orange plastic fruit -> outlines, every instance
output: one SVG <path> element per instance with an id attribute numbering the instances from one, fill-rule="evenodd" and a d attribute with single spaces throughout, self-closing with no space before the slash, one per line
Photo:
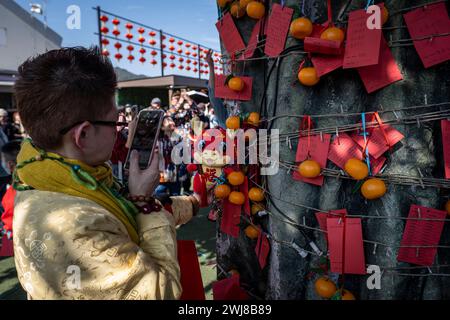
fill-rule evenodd
<path id="1" fill-rule="evenodd" d="M 388 21 L 389 17 L 389 12 L 385 5 L 382 11 L 382 25 L 383 25 Z"/>
<path id="2" fill-rule="evenodd" d="M 321 172 L 321 168 L 318 162 L 317 162 L 313 160 L 305 160 L 299 165 L 298 170 L 299 174 L 304 177 L 307 178 L 315 178 L 319 176 Z"/>
<path id="3" fill-rule="evenodd" d="M 364 182 L 364 183 L 361 188 L 362 195 L 366 198 L 366 199 L 371 200 L 377 199 L 381 197 L 386 193 L 387 189 L 385 184 L 382 180 L 375 178 L 371 178 Z"/>
<path id="4" fill-rule="evenodd" d="M 226 126 L 229 130 L 230 129 L 236 130 L 240 128 L 240 118 L 237 116 L 232 116 L 228 118 L 227 118 L 226 122 Z"/>
<path id="5" fill-rule="evenodd" d="M 260 116 L 258 112 L 251 112 L 248 118 L 247 117 L 247 122 L 252 125 L 257 126 L 259 125 L 260 120 Z"/>
<path id="6" fill-rule="evenodd" d="M 245 229 L 245 233 L 250 239 L 254 239 L 258 238 L 260 231 L 259 229 L 251 225 L 250 225 Z"/>
<path id="7" fill-rule="evenodd" d="M 238 92 L 242 91 L 245 85 L 244 81 L 239 77 L 232 77 L 228 82 L 228 87 L 232 90 Z"/>
<path id="8" fill-rule="evenodd" d="M 330 299 L 336 293 L 337 289 L 335 283 L 328 278 L 326 277 L 322 277 L 315 281 L 315 290 L 316 292 L 320 297 Z"/>
<path id="9" fill-rule="evenodd" d="M 236 1 L 232 3 L 230 10 L 231 15 L 236 18 L 240 18 L 246 15 L 246 11 L 245 7 L 241 7 L 241 6 L 239 2 L 240 1 Z"/>
<path id="10" fill-rule="evenodd" d="M 246 8 L 249 3 L 255 0 L 240 0 L 239 2 L 241 7 L 244 8 Z"/>
<path id="11" fill-rule="evenodd" d="M 342 296 L 341 300 L 356 300 L 355 296 L 348 290 L 344 289 L 342 292 Z"/>
<path id="12" fill-rule="evenodd" d="M 449 199 L 446 203 L 445 207 L 448 215 L 450 215 L 450 201 Z"/>
<path id="13" fill-rule="evenodd" d="M 260 19 L 265 16 L 265 7 L 261 2 L 255 1 L 251 1 L 246 7 L 247 15 L 251 18 L 259 20 Z"/>
<path id="14" fill-rule="evenodd" d="M 366 178 L 368 176 L 369 172 L 367 165 L 362 161 L 356 158 L 351 158 L 345 163 L 344 170 L 352 177 L 357 180 L 361 180 Z"/>
<path id="15" fill-rule="evenodd" d="M 244 183 L 245 177 L 243 173 L 239 171 L 235 171 L 228 174 L 227 178 L 229 183 L 234 186 L 236 186 L 240 185 Z"/>
<path id="16" fill-rule="evenodd" d="M 326 40 L 343 41 L 345 37 L 344 31 L 342 29 L 335 27 L 330 27 L 325 30 L 322 33 L 320 37 L 322 39 Z"/>
<path id="17" fill-rule="evenodd" d="M 229 202 L 234 203 L 232 204 L 240 205 L 244 204 L 245 200 L 245 197 L 243 193 L 236 191 L 232 191 L 229 196 L 228 198 Z"/>
<path id="18" fill-rule="evenodd" d="M 302 17 L 300 18 L 295 19 L 291 22 L 290 29 L 290 33 L 294 38 L 303 40 L 306 37 L 310 36 L 313 30 L 313 26 L 311 21 L 307 18 L 306 17 Z"/>
<path id="19" fill-rule="evenodd" d="M 258 203 L 253 203 L 251 207 L 251 211 L 252 215 L 256 215 L 259 211 L 261 211 L 265 209 L 263 205 L 264 204 Z"/>
<path id="20" fill-rule="evenodd" d="M 249 190 L 248 195 L 249 199 L 256 202 L 263 201 L 264 199 L 264 194 L 263 190 L 257 187 L 254 187 Z"/>
<path id="21" fill-rule="evenodd" d="M 320 79 L 317 75 L 316 69 L 313 67 L 305 67 L 300 70 L 298 74 L 298 78 L 301 84 L 305 85 L 306 86 L 313 86 L 317 84 L 320 80 Z"/>
<path id="22" fill-rule="evenodd" d="M 214 195 L 215 193 L 216 198 L 221 199 L 227 198 L 231 192 L 231 188 L 229 186 L 225 184 L 220 184 L 222 185 L 217 185 L 214 190 Z"/>

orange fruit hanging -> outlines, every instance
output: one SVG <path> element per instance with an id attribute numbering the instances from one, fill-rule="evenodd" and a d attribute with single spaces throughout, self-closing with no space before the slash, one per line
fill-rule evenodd
<path id="1" fill-rule="evenodd" d="M 300 18 L 295 19 L 291 22 L 290 29 L 290 33 L 293 37 L 297 39 L 301 39 L 301 40 L 311 35 L 313 30 L 313 26 L 311 21 L 307 18 L 306 17 L 302 17 Z"/>
<path id="2" fill-rule="evenodd" d="M 228 87 L 232 90 L 238 92 L 239 92 L 243 90 L 245 85 L 244 81 L 239 77 L 232 77 L 228 82 Z"/>
<path id="3" fill-rule="evenodd" d="M 325 30 L 322 33 L 320 37 L 322 39 L 326 40 L 343 41 L 345 37 L 344 31 L 342 29 L 335 27 L 330 27 Z"/>
<path id="4" fill-rule="evenodd" d="M 319 176 L 321 172 L 321 168 L 318 162 L 317 162 L 313 160 L 305 160 L 299 165 L 298 170 L 299 174 L 304 177 L 307 178 L 315 178 Z"/>
<path id="5" fill-rule="evenodd" d="M 227 178 L 229 183 L 234 186 L 236 186 L 240 185 L 244 183 L 245 177 L 243 173 L 239 171 L 235 171 L 228 174 Z"/>
<path id="6" fill-rule="evenodd" d="M 362 161 L 356 158 L 351 158 L 345 163 L 344 170 L 352 177 L 357 180 L 361 180 L 366 178 L 368 176 L 369 172 L 367 165 Z"/>
<path id="7" fill-rule="evenodd" d="M 251 207 L 251 211 L 252 215 L 256 215 L 259 211 L 263 211 L 265 209 L 263 204 L 259 203 L 253 203 Z"/>
<path id="8" fill-rule="evenodd" d="M 366 198 L 366 199 L 371 200 L 377 199 L 381 197 L 386 193 L 387 189 L 385 183 L 381 180 L 377 178 L 371 178 L 364 182 L 364 183 L 361 188 L 362 195 Z"/>
<path id="9" fill-rule="evenodd" d="M 449 199 L 446 203 L 445 208 L 447 212 L 448 215 L 450 215 L 450 201 Z"/>
<path id="10" fill-rule="evenodd" d="M 230 202 L 237 205 L 243 205 L 245 201 L 245 197 L 243 193 L 236 191 L 232 191 L 229 196 L 228 198 L 229 202 Z"/>
<path id="11" fill-rule="evenodd" d="M 322 277 L 315 281 L 315 290 L 316 292 L 320 297 L 330 299 L 336 293 L 337 289 L 335 283 L 328 278 L 326 277 Z"/>
<path id="12" fill-rule="evenodd" d="M 389 17 L 389 12 L 387 8 L 385 7 L 387 6 L 383 6 L 382 15 L 382 25 L 383 25 L 388 21 Z"/>
<path id="13" fill-rule="evenodd" d="M 250 239 L 254 239 L 258 238 L 259 234 L 260 234 L 260 230 L 252 225 L 250 225 L 245 229 L 245 233 Z"/>
<path id="14" fill-rule="evenodd" d="M 236 130 L 240 128 L 240 118 L 237 116 L 232 116 L 228 118 L 227 118 L 226 122 L 226 126 L 229 130 L 230 129 Z"/>
<path id="15" fill-rule="evenodd" d="M 298 78 L 301 84 L 305 85 L 306 86 L 313 86 L 317 84 L 320 80 L 320 79 L 317 75 L 316 69 L 313 67 L 305 67 L 300 70 L 298 74 Z"/>
<path id="16" fill-rule="evenodd" d="M 264 194 L 263 190 L 257 187 L 254 187 L 249 190 L 248 195 L 249 199 L 256 202 L 263 201 L 264 199 Z"/>
<path id="17" fill-rule="evenodd" d="M 240 18 L 246 15 L 246 11 L 245 7 L 241 7 L 241 6 L 239 2 L 240 1 L 236 1 L 232 3 L 230 10 L 231 15 L 236 18 Z"/>
<path id="18" fill-rule="evenodd" d="M 265 6 L 260 2 L 256 1 L 252 1 L 248 3 L 246 7 L 247 15 L 251 18 L 259 20 L 260 19 L 265 16 Z"/>
<path id="19" fill-rule="evenodd" d="M 223 199 L 228 197 L 231 192 L 231 188 L 228 185 L 224 184 L 220 184 L 222 185 L 217 185 L 214 190 L 215 197 L 219 199 Z"/>
<path id="20" fill-rule="evenodd" d="M 217 2 L 220 8 L 224 8 L 230 0 L 217 0 Z"/>
<path id="21" fill-rule="evenodd" d="M 246 8 L 249 3 L 255 0 L 240 0 L 239 2 L 241 7 Z"/>
<path id="22" fill-rule="evenodd" d="M 251 112 L 248 118 L 247 117 L 247 122 L 252 125 L 257 126 L 259 125 L 260 120 L 260 116 L 258 112 Z"/>
<path id="23" fill-rule="evenodd" d="M 342 296 L 341 300 L 356 300 L 355 296 L 348 290 L 345 289 L 342 291 L 341 298 Z"/>

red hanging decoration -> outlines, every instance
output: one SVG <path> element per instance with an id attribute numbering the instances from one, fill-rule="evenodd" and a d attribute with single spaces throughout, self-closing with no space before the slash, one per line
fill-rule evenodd
<path id="1" fill-rule="evenodd" d="M 180 40 L 176 43 L 180 46 L 183 44 L 183 41 Z"/>
<path id="2" fill-rule="evenodd" d="M 146 53 L 146 49 L 144 48 L 140 48 L 139 52 L 142 54 L 145 54 Z"/>
<path id="3" fill-rule="evenodd" d="M 128 51 L 133 51 L 134 50 L 134 46 L 132 45 L 128 45 L 127 48 Z"/>
<path id="4" fill-rule="evenodd" d="M 145 33 L 145 29 L 141 27 L 138 29 L 139 34 L 140 33 L 141 34 Z"/>
<path id="5" fill-rule="evenodd" d="M 175 48 L 172 44 L 170 47 L 169 45 L 169 50 L 171 51 L 175 50 Z"/>
<path id="6" fill-rule="evenodd" d="M 142 44 L 145 42 L 145 38 L 141 35 L 140 34 L 138 41 Z"/>
<path id="7" fill-rule="evenodd" d="M 195 51 L 192 55 L 193 57 L 197 57 L 197 53 Z"/>
<path id="8" fill-rule="evenodd" d="M 127 33 L 129 34 L 126 34 L 126 38 L 130 40 L 134 37 L 133 36 L 131 33 Z"/>
<path id="9" fill-rule="evenodd" d="M 197 73 L 195 72 L 198 72 L 198 70 L 199 69 L 195 68 L 194 67 L 193 72 Z"/>
<path id="10" fill-rule="evenodd" d="M 143 57 L 142 56 L 139 60 L 141 63 L 145 63 L 146 61 L 147 60 Z"/>
<path id="11" fill-rule="evenodd" d="M 156 56 L 157 55 L 157 51 L 153 50 L 152 49 L 151 54 L 152 56 Z"/>
<path id="12" fill-rule="evenodd" d="M 197 46 L 193 46 L 192 49 L 193 50 L 197 50 Z"/>
<path id="13" fill-rule="evenodd" d="M 103 48 L 102 55 L 107 56 L 111 55 L 110 54 L 109 51 L 105 48 L 104 50 Z"/>
<path id="14" fill-rule="evenodd" d="M 154 67 L 157 63 L 157 62 L 155 59 L 151 60 L 150 64 L 151 63 Z"/>
<path id="15" fill-rule="evenodd" d="M 134 60 L 134 56 L 130 54 L 127 58 L 130 62 L 130 63 Z"/>
<path id="16" fill-rule="evenodd" d="M 155 37 L 156 36 L 156 32 L 154 31 L 150 31 L 149 34 L 151 37 Z"/>
<path id="17" fill-rule="evenodd" d="M 112 20 L 112 23 L 116 26 L 120 24 L 120 21 L 116 18 Z"/>
<path id="18" fill-rule="evenodd" d="M 174 55 L 170 55 L 169 59 L 174 60 L 175 60 L 175 56 Z"/>
<path id="19" fill-rule="evenodd" d="M 129 41 L 130 40 L 134 37 L 133 36 L 131 33 L 132 28 L 133 30 L 133 25 L 131 23 L 127 23 L 126 26 L 127 30 L 128 28 L 128 34 L 127 32 L 126 37 Z"/>
<path id="20" fill-rule="evenodd" d="M 197 66 L 198 62 L 197 61 L 193 61 L 193 65 L 196 66 Z"/>
<path id="21" fill-rule="evenodd" d="M 192 61 L 189 59 L 187 59 L 186 62 L 188 64 L 190 64 Z"/>
<path id="22" fill-rule="evenodd" d="M 188 50 L 184 52 L 186 53 L 185 54 L 188 56 L 192 53 Z"/>
<path id="23" fill-rule="evenodd" d="M 106 46 L 107 45 L 110 43 L 108 39 L 107 38 L 103 38 L 101 42 L 102 44 Z"/>
<path id="24" fill-rule="evenodd" d="M 191 44 L 187 43 L 184 45 L 188 48 L 192 47 L 191 46 Z"/>
<path id="25" fill-rule="evenodd" d="M 126 28 L 130 30 L 133 29 L 133 25 L 131 23 L 127 23 L 126 26 Z"/>
<path id="26" fill-rule="evenodd" d="M 117 53 L 116 52 L 115 57 L 116 59 L 120 61 L 120 58 L 121 60 L 123 56 L 121 55 L 123 54 Z"/>
<path id="27" fill-rule="evenodd" d="M 184 59 L 181 57 L 177 60 L 182 63 L 183 61 L 184 63 Z"/>
<path id="28" fill-rule="evenodd" d="M 106 15 L 102 15 L 100 18 L 101 21 L 103 22 L 107 22 L 109 20 L 107 16 Z"/>
<path id="29" fill-rule="evenodd" d="M 166 68 L 167 67 L 167 63 L 165 62 L 162 63 L 163 68 Z"/>
<path id="30" fill-rule="evenodd" d="M 183 70 L 184 68 L 181 64 L 178 68 L 179 70 Z"/>
<path id="31" fill-rule="evenodd" d="M 118 30 L 116 26 L 115 25 L 113 32 L 112 30 L 112 34 L 116 37 L 118 37 L 120 35 L 120 31 Z"/>
<path id="32" fill-rule="evenodd" d="M 186 68 L 187 71 L 190 71 L 191 69 L 190 65 L 189 67 L 188 65 Z"/>
<path id="33" fill-rule="evenodd" d="M 169 41 L 170 43 L 174 43 L 175 41 L 175 39 L 174 38 L 170 38 Z"/>
<path id="34" fill-rule="evenodd" d="M 165 46 L 167 45 L 163 44 L 161 45 L 162 49 L 165 49 L 167 47 Z"/>
<path id="35" fill-rule="evenodd" d="M 177 53 L 182 54 L 182 52 L 183 52 L 181 48 L 177 50 Z"/>
<path id="36" fill-rule="evenodd" d="M 101 27 L 101 33 L 107 34 L 109 31 L 109 29 L 105 26 L 103 27 Z"/>
<path id="37" fill-rule="evenodd" d="M 172 69 L 176 66 L 175 63 L 171 63 L 170 65 L 170 69 L 171 67 Z"/>
<path id="38" fill-rule="evenodd" d="M 122 44 L 120 42 L 116 42 L 114 45 L 114 46 L 118 51 L 122 46 Z"/>
<path id="39" fill-rule="evenodd" d="M 157 44 L 155 43 L 157 43 L 155 39 L 151 39 L 149 42 L 150 45 L 153 46 Z"/>

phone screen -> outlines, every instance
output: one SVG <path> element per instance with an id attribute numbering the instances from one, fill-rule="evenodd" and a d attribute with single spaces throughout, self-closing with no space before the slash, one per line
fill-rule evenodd
<path id="1" fill-rule="evenodd" d="M 125 165 L 125 169 L 129 169 L 129 158 L 132 150 L 137 150 L 139 153 L 139 165 L 140 169 L 146 169 L 148 166 L 159 136 L 160 129 L 164 115 L 163 110 L 143 110 L 138 115 L 136 128 L 134 134 L 132 145 L 129 151 Z"/>

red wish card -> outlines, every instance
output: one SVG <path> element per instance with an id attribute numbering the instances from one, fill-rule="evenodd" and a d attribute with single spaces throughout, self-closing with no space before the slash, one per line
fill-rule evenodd
<path id="1" fill-rule="evenodd" d="M 364 251 L 363 242 L 361 220 L 360 218 L 348 218 L 344 219 L 336 218 L 327 218 L 328 241 L 329 255 L 331 267 L 331 272 L 340 274 L 344 273 L 349 274 L 366 274 Z M 344 222 L 345 224 L 345 249 L 344 245 Z M 343 262 L 344 251 L 345 250 L 345 259 Z"/>
<path id="2" fill-rule="evenodd" d="M 311 60 L 316 70 L 317 76 L 320 77 L 337 69 L 342 67 L 343 63 L 343 55 L 316 55 L 318 56 L 313 56 Z"/>
<path id="3" fill-rule="evenodd" d="M 267 260 L 268 255 L 270 250 L 270 245 L 266 235 L 260 232 L 257 242 L 255 250 L 261 269 L 262 269 L 266 266 Z"/>
<path id="4" fill-rule="evenodd" d="M 300 137 L 298 143 L 296 158 L 296 162 L 300 163 L 307 159 L 309 152 L 310 159 L 317 161 L 322 168 L 326 168 L 327 160 L 331 137 L 331 135 L 327 134 L 323 134 L 323 139 L 322 141 L 320 135 L 313 135 L 309 137 L 309 150 L 308 147 L 308 137 Z M 316 178 L 305 178 L 300 175 L 297 171 L 293 171 L 293 179 L 320 186 L 322 186 L 324 181 L 324 176 L 320 176 Z"/>
<path id="5" fill-rule="evenodd" d="M 356 158 L 361 160 L 364 159 L 362 149 L 348 134 L 343 133 L 334 139 L 330 146 L 329 154 L 328 155 L 328 159 L 342 169 L 344 169 L 345 163 L 351 158 Z M 377 160 L 370 156 L 371 172 L 374 176 L 375 175 L 380 172 L 386 160 L 386 157 L 379 157 Z"/>
<path id="6" fill-rule="evenodd" d="M 244 59 L 248 59 L 252 57 L 253 57 L 255 51 L 257 46 L 258 46 L 258 39 L 260 32 L 262 21 L 263 20 L 258 20 L 254 27 L 247 46 L 244 55 L 242 56 Z"/>
<path id="7" fill-rule="evenodd" d="M 272 7 L 272 12 L 269 19 L 267 30 L 267 34 L 265 46 L 265 52 L 267 56 L 271 57 L 275 57 L 279 55 L 285 48 L 285 44 L 291 21 L 294 10 L 288 7 L 285 7 L 275 3 Z"/>
<path id="8" fill-rule="evenodd" d="M 394 58 L 384 38 L 383 37 L 381 41 L 380 54 L 380 60 L 379 64 L 358 68 L 358 71 L 361 78 L 368 93 L 371 93 L 384 87 L 390 84 L 403 79 L 402 75 Z"/>
<path id="9" fill-rule="evenodd" d="M 313 24 L 313 31 L 310 37 L 316 38 L 320 38 L 320 37 L 322 33 L 327 27 L 323 25 L 317 24 Z"/>
<path id="10" fill-rule="evenodd" d="M 450 121 L 448 120 L 441 120 L 442 140 L 443 145 L 443 149 L 445 168 L 445 177 L 446 179 L 450 179 Z"/>
<path id="11" fill-rule="evenodd" d="M 426 266 L 432 266 L 438 248 L 419 248 L 415 247 L 409 248 L 406 246 L 437 246 L 439 243 L 444 224 L 444 221 L 416 220 L 408 220 L 403 235 L 397 259 L 399 261 L 411 263 Z M 433 219 L 445 220 L 447 212 L 415 205 L 411 205 L 408 218 Z"/>
<path id="12" fill-rule="evenodd" d="M 0 257 L 10 257 L 14 256 L 13 243 L 13 241 L 9 239 L 8 239 L 6 234 L 4 234 L 2 238 L 2 242 L 1 243 L 2 245 L 0 249 Z"/>
<path id="13" fill-rule="evenodd" d="M 403 134 L 394 128 L 386 124 L 382 124 L 382 129 L 381 127 L 377 127 L 368 130 L 369 132 L 367 147 L 370 155 L 377 159 L 381 157 L 384 153 L 404 138 Z M 355 133 L 351 136 L 362 149 L 364 146 L 364 138 L 361 134 Z"/>
<path id="14" fill-rule="evenodd" d="M 215 84 L 214 82 L 215 90 L 215 97 L 220 98 L 232 100 L 237 100 L 246 101 L 251 100 L 252 96 L 252 86 L 253 82 L 251 77 L 239 77 L 244 81 L 245 85 L 241 92 L 236 92 L 227 87 L 225 83 L 227 76 L 225 75 L 215 75 Z"/>
<path id="15" fill-rule="evenodd" d="M 215 282 L 212 287 L 213 291 L 213 296 L 214 300 L 248 300 L 249 298 L 248 294 L 240 287 L 240 276 L 236 274 L 229 278 Z"/>
<path id="16" fill-rule="evenodd" d="M 323 212 L 316 212 L 316 218 L 319 224 L 321 230 L 326 233 L 327 231 L 327 218 L 331 218 L 342 217 L 347 214 L 347 213 L 346 209 L 342 209 L 340 210 L 331 210 L 331 211 L 327 213 Z"/>
<path id="17" fill-rule="evenodd" d="M 177 240 L 177 248 L 178 260 L 180 268 L 180 280 L 182 288 L 182 294 L 179 300 L 205 300 L 205 294 L 203 284 L 197 252 L 194 240 Z"/>
<path id="18" fill-rule="evenodd" d="M 239 226 L 242 207 L 241 205 L 236 205 L 229 202 L 228 199 L 223 199 L 223 210 L 220 228 L 222 232 L 236 238 L 239 236 L 239 232 L 240 230 Z"/>
<path id="19" fill-rule="evenodd" d="M 359 10 L 353 11 L 349 13 L 347 36 L 343 67 L 344 69 L 349 68 L 354 68 L 378 64 L 379 60 L 380 44 L 382 33 L 382 29 L 369 29 L 367 26 L 367 22 L 370 15 L 363 9 Z"/>
<path id="20" fill-rule="evenodd" d="M 343 53 L 342 47 L 342 43 L 339 41 L 327 40 L 318 38 L 310 37 L 306 37 L 304 40 L 304 49 L 306 52 L 326 54 L 327 55 L 339 55 Z"/>
<path id="21" fill-rule="evenodd" d="M 422 7 L 404 14 L 404 18 L 411 37 L 413 39 L 417 39 L 429 37 L 433 35 L 446 34 L 450 33 L 450 20 L 447 13 L 446 4 L 443 2 Z M 426 69 L 427 68 L 448 60 L 450 59 L 450 35 L 446 35 L 420 40 L 414 41 L 414 45 Z"/>
<path id="22" fill-rule="evenodd" d="M 236 26 L 230 13 L 227 13 L 223 18 L 216 23 L 216 27 L 218 31 L 223 43 L 226 50 L 230 56 L 234 54 L 238 51 L 245 49 L 245 44 Z"/>

